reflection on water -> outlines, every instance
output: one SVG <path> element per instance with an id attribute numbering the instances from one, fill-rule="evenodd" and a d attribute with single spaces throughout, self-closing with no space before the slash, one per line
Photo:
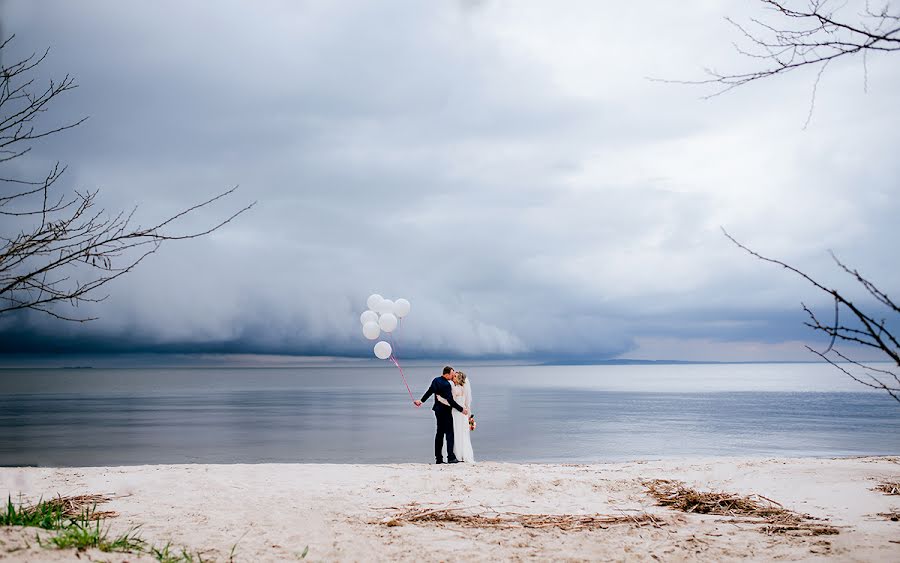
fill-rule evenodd
<path id="1" fill-rule="evenodd" d="M 429 462 L 435 422 L 429 409 L 414 409 L 394 371 L 383 369 L 338 368 L 173 370 L 0 370 L 0 465 L 102 465 L 172 463 L 349 462 Z M 900 407 L 881 394 L 842 390 L 843 380 L 828 379 L 832 373 L 795 365 L 753 366 L 751 383 L 734 383 L 748 366 L 704 366 L 488 367 L 470 369 L 479 426 L 472 439 L 479 459 L 510 461 L 598 461 L 702 455 L 833 455 L 900 454 Z M 414 388 L 424 392 L 434 370 L 413 367 L 408 375 Z M 834 389 L 828 392 L 804 391 L 818 387 Z M 782 391 L 771 388 L 779 380 Z"/>

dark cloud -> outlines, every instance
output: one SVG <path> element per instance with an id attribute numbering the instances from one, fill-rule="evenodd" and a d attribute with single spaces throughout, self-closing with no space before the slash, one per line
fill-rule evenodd
<path id="1" fill-rule="evenodd" d="M 370 292 L 411 299 L 414 310 L 401 336 L 408 357 L 606 358 L 646 350 L 653 339 L 710 341 L 709 360 L 750 343 L 775 347 L 807 338 L 797 302 L 819 300 L 809 286 L 743 254 L 720 235 L 721 224 L 746 243 L 830 279 L 841 278 L 824 251 L 831 248 L 889 288 L 900 285 L 892 241 L 897 240 L 897 131 L 892 119 L 900 73 L 882 57 L 869 60 L 870 93 L 861 98 L 856 66 L 835 64 L 822 82 L 811 128 L 802 131 L 813 77 L 800 74 L 709 101 L 699 101 L 695 90 L 646 81 L 645 76 L 693 77 L 702 66 L 737 64 L 722 16 L 748 11 L 744 3 L 681 3 L 652 12 L 584 3 L 563 11 L 538 3 L 513 6 L 487 2 L 271 3 L 261 6 L 155 3 L 152 9 L 111 2 L 22 2 L 0 4 L 5 33 L 16 33 L 16 53 L 53 49 L 41 73 L 76 76 L 81 86 L 56 107 L 58 117 L 90 115 L 86 125 L 39 144 L 19 171 L 39 170 L 58 159 L 70 164 L 68 187 L 100 187 L 103 203 L 112 210 L 139 205 L 139 220 L 147 223 L 239 183 L 238 202 L 259 200 L 252 212 L 208 238 L 168 246 L 114 286 L 107 302 L 84 309 L 101 320 L 78 326 L 23 314 L 0 320 L 1 352 L 76 352 L 247 353 L 368 355 L 356 320 Z M 225 204 L 183 222 L 184 230 L 210 224 L 230 210 Z M 650 30 L 635 44 L 632 30 Z"/>

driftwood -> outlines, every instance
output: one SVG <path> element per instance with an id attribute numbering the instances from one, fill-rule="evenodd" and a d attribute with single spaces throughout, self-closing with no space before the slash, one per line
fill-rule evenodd
<path id="1" fill-rule="evenodd" d="M 767 534 L 796 533 L 807 535 L 830 535 L 840 533 L 836 528 L 812 516 L 798 513 L 785 509 L 782 504 L 758 494 L 745 495 L 723 492 L 703 492 L 692 489 L 677 481 L 658 479 L 644 483 L 649 493 L 659 505 L 689 513 L 729 516 L 734 518 L 731 522 L 743 522 L 757 524 L 762 524 L 761 531 Z"/>
<path id="2" fill-rule="evenodd" d="M 407 524 L 426 525 L 441 525 L 450 524 L 467 528 L 496 528 L 507 529 L 514 528 L 553 529 L 569 531 L 605 529 L 615 525 L 631 525 L 639 527 L 647 525 L 658 527 L 666 523 L 662 520 L 647 513 L 630 515 L 574 514 L 532 514 L 509 512 L 501 512 L 480 505 L 470 506 L 429 508 L 414 503 L 395 509 L 395 514 L 380 520 L 380 524 L 391 527 Z"/>
<path id="3" fill-rule="evenodd" d="M 900 482 L 896 481 L 886 481 L 879 484 L 873 489 L 887 495 L 900 495 Z"/>

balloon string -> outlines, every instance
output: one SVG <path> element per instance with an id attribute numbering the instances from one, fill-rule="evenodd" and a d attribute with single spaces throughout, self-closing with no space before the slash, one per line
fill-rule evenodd
<path id="1" fill-rule="evenodd" d="M 389 358 L 394 364 L 398 369 L 405 384 L 411 399 L 414 400 L 411 390 L 408 384 L 404 374 L 402 368 L 396 358 L 392 354 Z"/>
<path id="2" fill-rule="evenodd" d="M 393 353 L 396 356 L 398 349 L 399 338 L 397 338 L 395 343 L 395 333 L 399 330 L 400 326 L 400 319 L 398 319 L 398 325 L 396 329 L 388 334 L 388 335 Z"/>

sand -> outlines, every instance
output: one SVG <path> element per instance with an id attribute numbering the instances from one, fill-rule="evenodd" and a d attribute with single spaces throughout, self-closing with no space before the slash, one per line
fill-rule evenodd
<path id="1" fill-rule="evenodd" d="M 900 481 L 900 457 L 768 459 L 722 458 L 579 465 L 485 463 L 436 466 L 416 464 L 380 465 L 269 464 L 253 465 L 176 465 L 76 468 L 0 468 L 0 492 L 29 500 L 58 495 L 105 493 L 114 497 L 100 508 L 120 514 L 108 521 L 112 534 L 138 526 L 142 538 L 153 544 L 183 547 L 206 560 L 227 561 L 232 553 L 236 561 L 297 561 L 308 545 L 307 561 L 476 561 L 525 560 L 696 561 L 771 560 L 900 561 L 900 523 L 877 515 L 900 509 L 900 498 L 872 490 L 882 480 Z M 837 528 L 837 535 L 766 534 L 764 525 L 717 516 L 678 512 L 655 504 L 643 483 L 650 479 L 675 479 L 697 489 L 763 495 L 794 511 L 814 516 Z M 518 513 L 632 515 L 650 513 L 658 525 L 628 523 L 590 530 L 569 531 L 551 528 L 469 528 L 455 523 L 385 524 L 411 503 L 438 508 L 454 507 L 461 513 Z M 0 528 L 0 561 L 153 561 L 147 556 L 39 548 L 34 541 L 35 529 Z"/>

